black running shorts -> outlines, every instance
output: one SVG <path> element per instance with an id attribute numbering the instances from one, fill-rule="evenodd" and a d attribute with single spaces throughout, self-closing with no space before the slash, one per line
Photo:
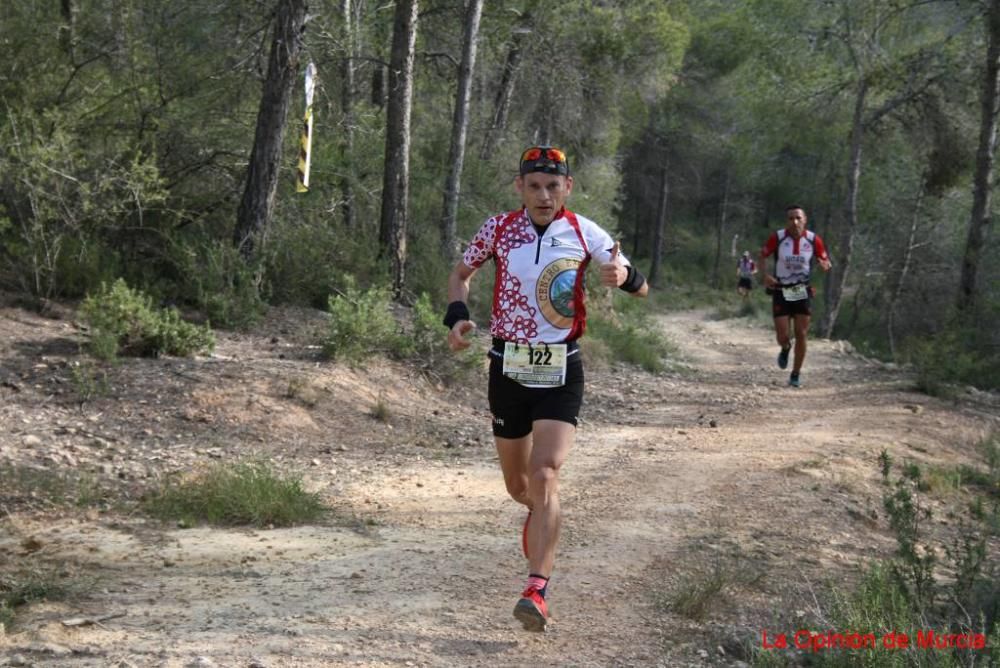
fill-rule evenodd
<path id="1" fill-rule="evenodd" d="M 810 287 L 808 292 L 809 296 L 805 299 L 793 301 L 786 301 L 780 288 L 775 288 L 772 293 L 772 303 L 773 317 L 778 317 L 800 315 L 811 315 L 811 301 L 814 290 Z"/>
<path id="2" fill-rule="evenodd" d="M 503 359 L 491 350 L 490 359 L 488 394 L 494 435 L 503 438 L 515 439 L 528 435 L 532 430 L 532 424 L 535 420 L 548 419 L 566 422 L 576 426 L 584 391 L 584 375 L 581 355 L 579 351 L 567 357 L 567 369 L 566 382 L 562 387 L 548 388 L 529 388 L 503 375 Z"/>
<path id="3" fill-rule="evenodd" d="M 748 277 L 740 277 L 738 281 L 738 288 L 743 288 L 748 290 L 752 289 L 753 285 L 752 280 Z"/>

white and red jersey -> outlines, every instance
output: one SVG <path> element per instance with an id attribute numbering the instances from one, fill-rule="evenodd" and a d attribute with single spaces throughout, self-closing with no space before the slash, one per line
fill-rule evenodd
<path id="1" fill-rule="evenodd" d="M 756 264 L 752 259 L 746 258 L 741 258 L 738 262 L 738 266 L 739 276 L 743 278 L 751 278 L 756 269 Z"/>
<path id="2" fill-rule="evenodd" d="M 776 263 L 775 276 L 781 285 L 788 286 L 808 282 L 810 277 L 811 263 L 814 256 L 819 259 L 829 259 L 822 238 L 814 232 L 806 230 L 799 238 L 793 238 L 783 227 L 770 235 L 762 250 L 762 255 L 766 257 L 776 253 Z"/>
<path id="3" fill-rule="evenodd" d="M 591 257 L 607 264 L 614 243 L 610 235 L 595 223 L 564 208 L 539 235 L 524 208 L 489 218 L 473 238 L 463 257 L 464 263 L 471 268 L 479 268 L 489 257 L 494 259 L 496 272 L 490 330 L 494 337 L 518 343 L 558 343 L 577 339 L 584 333 L 586 313 L 584 303 L 584 274 Z M 624 264 L 629 264 L 623 255 L 619 255 Z"/>

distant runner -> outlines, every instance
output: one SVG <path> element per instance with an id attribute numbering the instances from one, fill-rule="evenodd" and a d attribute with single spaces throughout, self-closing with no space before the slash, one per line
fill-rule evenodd
<path id="1" fill-rule="evenodd" d="M 471 345 L 463 336 L 474 329 L 466 303 L 473 275 L 490 258 L 496 266 L 490 329 L 492 336 L 488 394 L 496 446 L 508 494 L 529 509 L 522 533 L 522 547 L 529 563 L 529 575 L 513 614 L 528 631 L 544 631 L 549 619 L 546 597 L 560 531 L 561 517 L 558 489 L 558 473 L 573 443 L 584 390 L 583 366 L 577 340 L 585 333 L 584 274 L 591 259 L 598 263 L 601 283 L 644 298 L 648 292 L 647 281 L 618 250 L 620 245 L 596 223 L 563 207 L 574 186 L 565 154 L 555 147 L 537 146 L 523 151 L 515 184 L 524 207 L 489 218 L 475 236 L 448 279 L 449 307 L 443 323 L 449 328 L 448 344 L 455 351 Z"/>
<path id="2" fill-rule="evenodd" d="M 792 387 L 800 387 L 800 373 L 806 353 L 806 339 L 811 317 L 811 299 L 816 291 L 810 284 L 811 261 L 815 257 L 823 271 L 829 271 L 832 265 L 822 239 L 814 232 L 805 230 L 807 218 L 802 206 L 791 205 L 786 208 L 786 227 L 771 234 L 761 251 L 761 265 L 766 267 L 766 258 L 772 254 L 776 256 L 774 276 L 765 272 L 764 283 L 771 293 L 776 337 L 781 348 L 777 361 L 779 368 L 787 368 L 791 344 L 789 336 L 789 319 L 794 321 L 795 346 L 793 367 L 788 383 Z"/>
<path id="3" fill-rule="evenodd" d="M 757 267 L 755 262 L 751 259 L 751 255 L 749 251 L 744 251 L 740 259 L 737 264 L 737 269 L 738 283 L 737 290 L 744 300 L 748 299 L 750 291 L 753 286 L 753 282 L 752 278 L 757 272 Z"/>

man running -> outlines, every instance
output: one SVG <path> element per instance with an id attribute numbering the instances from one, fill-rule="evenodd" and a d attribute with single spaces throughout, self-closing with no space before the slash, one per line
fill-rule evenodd
<path id="1" fill-rule="evenodd" d="M 816 291 L 809 284 L 812 258 L 816 258 L 824 271 L 829 271 L 832 265 L 822 240 L 816 233 L 806 230 L 807 218 L 802 206 L 791 205 L 786 208 L 786 227 L 771 234 L 761 251 L 761 265 L 766 267 L 766 258 L 772 254 L 776 257 L 774 275 L 765 273 L 764 280 L 772 295 L 773 314 L 777 341 L 781 347 L 777 361 L 780 369 L 787 368 L 791 345 L 789 335 L 789 320 L 793 320 L 795 341 L 794 362 L 788 383 L 792 387 L 800 387 L 800 373 L 806 353 L 806 338 L 811 316 L 811 299 Z"/>
<path id="2" fill-rule="evenodd" d="M 737 264 L 737 268 L 738 284 L 737 289 L 739 294 L 743 297 L 744 301 L 748 299 L 750 291 L 753 285 L 752 280 L 752 276 L 757 273 L 757 268 L 755 262 L 751 259 L 751 255 L 749 251 L 744 251 L 741 258 Z"/>
<path id="3" fill-rule="evenodd" d="M 645 279 L 620 252 L 618 242 L 594 222 L 563 207 L 574 186 L 565 154 L 557 148 L 537 145 L 522 152 L 515 187 L 522 200 L 522 208 L 489 218 L 477 233 L 448 279 L 449 307 L 443 323 L 449 328 L 448 343 L 452 350 L 466 349 L 471 342 L 463 337 L 475 328 L 466 305 L 472 277 L 489 258 L 494 259 L 495 275 L 490 330 L 492 336 L 488 391 L 493 433 L 506 488 L 511 497 L 529 509 L 522 533 L 522 546 L 529 563 L 527 583 L 513 613 L 528 631 L 543 631 L 549 619 L 546 596 L 560 531 L 561 517 L 558 490 L 558 475 L 573 442 L 584 389 L 583 366 L 577 341 L 585 329 L 584 274 L 592 258 L 599 266 L 601 283 L 644 298 L 649 290 Z"/>

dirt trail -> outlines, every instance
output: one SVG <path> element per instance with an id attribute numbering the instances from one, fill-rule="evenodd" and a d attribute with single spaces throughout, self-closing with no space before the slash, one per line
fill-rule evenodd
<path id="1" fill-rule="evenodd" d="M 770 331 L 742 320 L 714 321 L 699 311 L 665 315 L 656 319 L 688 358 L 690 369 L 656 376 L 621 367 L 588 370 L 588 393 L 576 446 L 563 473 L 564 532 L 551 589 L 552 631 L 541 636 L 522 632 L 510 614 L 526 572 L 519 548 L 522 511 L 506 497 L 491 446 L 483 388 L 442 391 L 415 374 L 403 379 L 397 367 L 381 366 L 364 373 L 321 365 L 285 330 L 270 338 L 225 337 L 211 361 L 133 361 L 117 372 L 118 397 L 73 408 L 44 392 L 44 375 L 65 377 L 67 323 L 51 323 L 9 308 L 0 314 L 1 370 L 18 381 L 1 396 L 0 463 L 111 462 L 96 470 L 136 482 L 193 464 L 257 451 L 306 472 L 307 484 L 327 496 L 343 520 L 320 526 L 271 530 L 165 529 L 137 518 L 10 511 L 0 530 L 0 557 L 71 564 L 98 583 L 83 600 L 33 605 L 0 640 L 0 665 L 89 666 L 631 666 L 739 665 L 762 626 L 794 617 L 811 604 L 809 589 L 827 578 L 850 578 L 856 564 L 892 550 L 881 513 L 876 457 L 884 447 L 899 459 L 950 465 L 970 461 L 970 446 L 1000 424 L 995 400 L 986 396 L 953 404 L 912 393 L 906 376 L 853 354 L 838 342 L 811 341 L 801 390 L 786 387 Z M 685 579 L 726 560 L 756 577 L 724 594 L 725 605 L 697 624 L 671 612 L 662 602 Z M 378 396 L 394 408 L 387 425 L 364 414 Z M 65 627 L 66 618 L 118 615 L 93 625 Z M 28 556 L 23 542 L 30 536 L 42 547 Z M 88 426 L 102 437 L 71 440 Z M 150 387 L 149 364 L 159 370 L 157 389 Z"/>

